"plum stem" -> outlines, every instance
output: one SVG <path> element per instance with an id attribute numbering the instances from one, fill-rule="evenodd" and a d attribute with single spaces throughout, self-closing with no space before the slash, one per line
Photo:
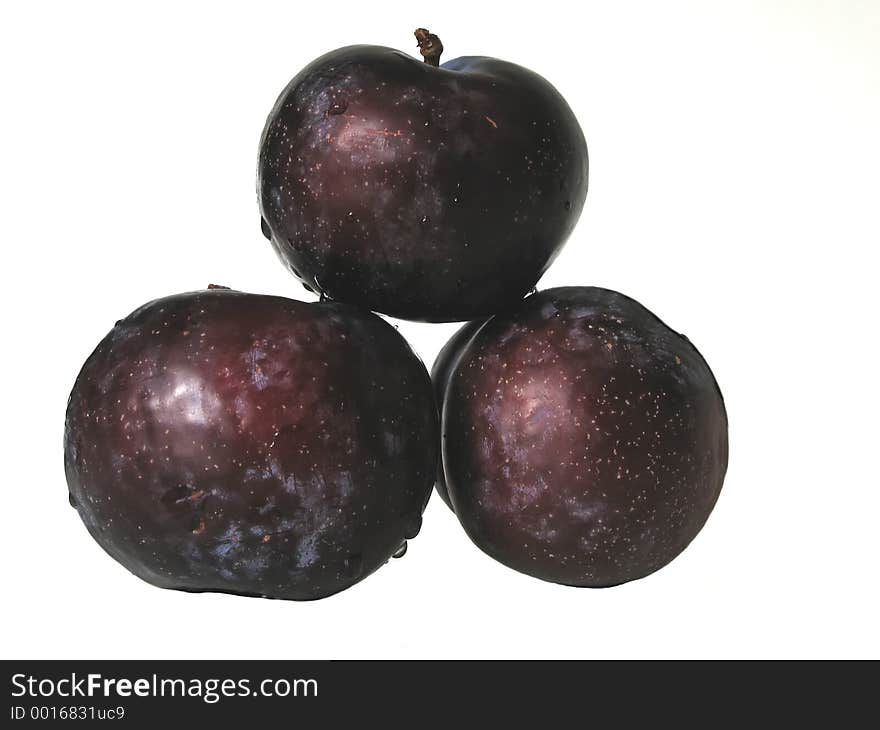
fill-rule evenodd
<path id="1" fill-rule="evenodd" d="M 424 61 L 426 63 L 432 66 L 439 66 L 439 58 L 443 51 L 443 45 L 439 38 L 424 28 L 417 28 L 414 34 L 417 40 L 417 44 Z"/>

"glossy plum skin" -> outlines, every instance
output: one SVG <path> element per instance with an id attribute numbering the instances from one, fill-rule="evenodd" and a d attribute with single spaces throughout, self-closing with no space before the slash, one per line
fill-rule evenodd
<path id="1" fill-rule="evenodd" d="M 692 344 L 635 301 L 613 291 L 584 287 L 550 289 L 527 298 L 516 311 L 489 319 L 466 341 L 440 387 L 442 402 L 443 467 L 451 504 L 468 535 L 486 553 L 514 569 L 545 580 L 575 586 L 606 587 L 641 578 L 666 565 L 684 549 L 702 528 L 720 493 L 728 461 L 727 418 L 722 396 L 708 365 Z"/>
<path id="2" fill-rule="evenodd" d="M 326 54 L 307 66 L 284 90 L 269 117 L 261 139 L 258 169 L 258 191 L 264 231 L 287 266 L 310 287 L 330 298 L 410 320 L 461 321 L 491 315 L 521 298 L 533 287 L 567 239 L 581 213 L 588 186 L 588 155 L 583 133 L 567 103 L 545 79 L 520 66 L 485 57 L 463 57 L 435 67 L 395 50 L 374 46 L 351 46 Z"/>
<path id="3" fill-rule="evenodd" d="M 116 324 L 85 363 L 70 396 L 65 423 L 65 466 L 71 500 L 92 536 L 114 558 L 144 580 L 161 587 L 193 591 L 213 591 L 297 600 L 322 598 L 349 587 L 378 568 L 418 531 L 435 474 L 438 447 L 437 414 L 427 371 L 400 335 L 377 316 L 336 303 L 309 303 L 216 289 L 153 300 Z"/>
<path id="4" fill-rule="evenodd" d="M 465 347 L 486 320 L 480 319 L 464 324 L 447 342 L 438 354 L 431 371 L 431 377 L 434 388 L 436 402 L 441 408 L 445 395 L 446 385 L 451 371 Z M 441 458 L 438 462 L 437 479 L 435 487 L 438 494 L 447 506 L 452 507 L 449 497 Z"/>

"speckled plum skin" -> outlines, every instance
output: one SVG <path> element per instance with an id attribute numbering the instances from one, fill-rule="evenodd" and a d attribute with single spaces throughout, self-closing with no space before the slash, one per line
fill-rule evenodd
<path id="1" fill-rule="evenodd" d="M 719 496 L 728 460 L 727 417 L 721 393 L 705 360 L 685 337 L 674 332 L 640 304 L 618 293 L 598 288 L 571 287 L 547 290 L 527 298 L 514 312 L 490 318 L 464 343 L 440 386 L 442 397 L 443 468 L 452 506 L 468 535 L 486 553 L 514 569 L 545 580 L 575 586 L 606 587 L 644 577 L 667 564 L 685 548 L 702 528 Z"/>
<path id="2" fill-rule="evenodd" d="M 465 347 L 471 339 L 485 322 L 485 318 L 464 324 L 446 343 L 436 357 L 431 373 L 432 382 L 434 386 L 436 402 L 442 405 L 445 395 L 446 385 L 451 371 Z M 452 507 L 447 489 L 442 460 L 438 460 L 437 479 L 435 486 L 436 491 L 447 506 Z"/>
<path id="3" fill-rule="evenodd" d="M 282 298 L 215 289 L 167 297 L 148 303 L 117 323 L 85 363 L 70 396 L 65 423 L 65 466 L 71 499 L 92 536 L 113 557 L 144 580 L 161 587 L 304 600 L 326 597 L 353 585 L 385 563 L 406 539 L 417 534 L 435 475 L 438 446 L 437 414 L 427 370 L 395 329 L 375 315 L 332 302 L 309 304 Z"/>
<path id="4" fill-rule="evenodd" d="M 287 266 L 310 287 L 331 298 L 411 320 L 458 321 L 487 316 L 522 298 L 533 287 L 567 239 L 581 213 L 588 187 L 588 152 L 581 128 L 563 97 L 542 77 L 517 65 L 486 57 L 462 57 L 435 67 L 393 49 L 373 46 L 350 46 L 322 56 L 299 73 L 284 90 L 270 114 L 261 139 L 258 169 L 258 191 L 264 231 Z"/>

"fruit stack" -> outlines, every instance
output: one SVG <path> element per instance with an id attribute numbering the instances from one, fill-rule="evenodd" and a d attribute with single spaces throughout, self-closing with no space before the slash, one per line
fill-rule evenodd
<path id="1" fill-rule="evenodd" d="M 440 65 L 441 42 L 421 28 L 415 32 L 422 61 L 384 47 L 352 46 L 323 55 L 294 78 L 275 103 L 261 138 L 257 173 L 263 231 L 288 269 L 321 298 L 315 304 L 215 287 L 151 301 L 117 323 L 84 364 L 70 396 L 65 423 L 65 467 L 71 503 L 98 544 L 133 573 L 159 587 L 303 600 L 325 597 L 350 587 L 402 552 L 418 532 L 433 485 L 474 543 L 497 561 L 534 577 L 571 586 L 607 587 L 646 576 L 673 560 L 699 532 L 718 498 L 728 461 L 727 418 L 713 374 L 694 346 L 634 300 L 610 290 L 579 286 L 533 291 L 579 219 L 587 193 L 588 159 L 584 135 L 568 104 L 546 80 L 523 67 L 486 57 L 462 57 Z M 468 321 L 442 349 L 431 376 L 397 330 L 373 312 L 431 322 Z"/>

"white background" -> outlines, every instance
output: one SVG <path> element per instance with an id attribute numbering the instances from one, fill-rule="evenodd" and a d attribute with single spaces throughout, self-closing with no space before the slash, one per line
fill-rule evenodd
<path id="1" fill-rule="evenodd" d="M 880 10 L 878 2 L 480 2 L 285 2 L 273 3 L 20 2 L 0 10 L 0 243 L 3 253 L 0 547 L 3 587 L 0 645 L 5 658 L 678 657 L 879 657 L 878 523 L 880 519 L 877 264 L 880 224 Z M 408 554 L 343 594 L 310 604 L 161 591 L 131 576 L 98 548 L 68 505 L 62 465 L 63 417 L 67 396 L 82 362 L 114 322 L 148 299 L 218 283 L 249 291 L 308 298 L 261 237 L 255 191 L 256 147 L 266 115 L 288 79 L 314 57 L 343 44 L 374 43 L 416 52 L 412 31 L 419 24 L 441 35 L 446 59 L 469 54 L 497 56 L 537 70 L 559 88 L 581 121 L 591 152 L 590 192 L 579 226 L 541 286 L 596 283 L 635 297 L 699 346 L 718 378 L 729 409 L 731 462 L 723 494 L 706 528 L 682 556 L 648 579 L 609 590 L 572 589 L 539 582 L 498 565 L 473 547 L 440 499 L 433 499 Z M 404 332 L 428 365 L 456 325 L 402 324 Z"/>

